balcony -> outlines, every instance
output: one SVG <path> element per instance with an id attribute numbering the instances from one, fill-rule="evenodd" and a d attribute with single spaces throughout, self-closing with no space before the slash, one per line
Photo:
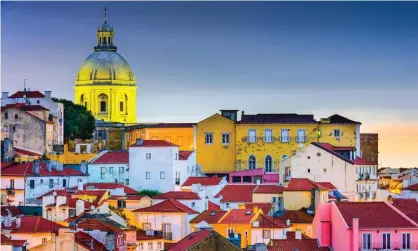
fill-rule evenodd
<path id="1" fill-rule="evenodd" d="M 370 197 L 370 193 L 371 192 L 367 191 L 365 193 L 365 199 L 371 198 Z"/>
<path id="2" fill-rule="evenodd" d="M 175 185 L 180 185 L 180 178 L 176 178 L 175 181 Z"/>
<path id="3" fill-rule="evenodd" d="M 408 251 L 411 250 L 418 250 L 418 241 L 414 241 L 411 237 L 409 243 L 403 243 L 402 241 L 396 242 L 391 241 L 390 246 L 384 246 L 383 243 L 379 242 L 365 243 L 360 243 L 359 249 L 357 250 L 362 251 L 366 251 L 385 250 L 385 251 L 392 250 Z"/>
<path id="4" fill-rule="evenodd" d="M 370 180 L 370 173 L 365 173 L 364 178 L 365 176 L 365 180 Z"/>
<path id="5" fill-rule="evenodd" d="M 8 196 L 9 195 L 14 195 L 15 194 L 15 190 L 14 187 L 9 187 L 11 188 L 6 188 Z"/>
<path id="6" fill-rule="evenodd" d="M 364 194 L 365 193 L 361 192 L 358 194 L 360 199 L 363 199 L 364 195 Z"/>
<path id="7" fill-rule="evenodd" d="M 255 143 L 257 140 L 256 136 L 248 136 L 247 141 L 249 143 Z"/>
<path id="8" fill-rule="evenodd" d="M 363 173 L 360 173 L 359 175 L 358 173 L 357 180 L 364 180 L 364 178 L 365 178 Z"/>
<path id="9" fill-rule="evenodd" d="M 376 191 L 373 191 L 372 194 L 372 199 L 376 199 Z"/>
<path id="10" fill-rule="evenodd" d="M 172 240 L 172 232 L 163 232 L 163 234 L 162 235 L 165 240 Z"/>

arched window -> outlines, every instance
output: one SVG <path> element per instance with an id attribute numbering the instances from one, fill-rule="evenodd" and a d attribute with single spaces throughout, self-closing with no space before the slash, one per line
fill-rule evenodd
<path id="1" fill-rule="evenodd" d="M 273 171 L 272 164 L 272 159 L 270 155 L 267 155 L 265 158 L 265 172 L 271 172 Z"/>
<path id="2" fill-rule="evenodd" d="M 108 37 L 108 44 L 111 44 L 111 39 L 112 38 Z"/>
<path id="3" fill-rule="evenodd" d="M 248 160 L 248 169 L 251 170 L 256 168 L 256 157 L 252 155 L 251 155 Z"/>
<path id="4" fill-rule="evenodd" d="M 103 41 L 104 43 L 102 44 L 107 44 L 107 40 L 106 37 L 103 37 Z"/>
<path id="5" fill-rule="evenodd" d="M 103 94 L 100 94 L 98 98 L 99 98 L 99 108 L 100 108 L 99 112 L 102 113 L 107 113 L 108 98 L 107 95 Z"/>
<path id="6" fill-rule="evenodd" d="M 80 104 L 83 105 L 84 103 L 84 95 L 83 93 L 80 97 Z"/>
<path id="7" fill-rule="evenodd" d="M 99 44 L 103 43 L 102 42 L 102 40 L 100 36 L 99 38 Z"/>

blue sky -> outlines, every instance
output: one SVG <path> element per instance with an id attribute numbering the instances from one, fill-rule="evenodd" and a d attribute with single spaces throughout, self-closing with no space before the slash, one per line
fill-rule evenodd
<path id="1" fill-rule="evenodd" d="M 103 7 L 108 7 L 108 22 L 115 27 L 115 41 L 119 51 L 128 61 L 137 77 L 138 93 L 137 117 L 139 121 L 198 121 L 222 109 L 239 109 L 249 113 L 285 112 L 312 113 L 318 118 L 337 113 L 363 122 L 363 131 L 376 132 L 389 136 L 391 123 L 409 128 L 412 134 L 404 136 L 412 143 L 418 140 L 418 35 L 418 2 L 122 2 L 2 2 L 2 90 L 12 92 L 23 87 L 24 77 L 31 89 L 52 90 L 53 95 L 73 99 L 73 87 L 76 74 L 83 61 L 93 50 L 96 40 L 96 29 L 103 21 Z M 402 154 L 410 154 L 404 165 L 418 165 L 418 149 L 416 144 L 400 150 Z M 391 159 L 391 142 L 387 141 L 387 149 L 382 153 Z"/>

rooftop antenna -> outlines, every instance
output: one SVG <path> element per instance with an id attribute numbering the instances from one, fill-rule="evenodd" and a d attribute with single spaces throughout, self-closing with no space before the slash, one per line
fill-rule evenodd
<path id="1" fill-rule="evenodd" d="M 24 79 L 24 96 L 26 93 L 26 80 L 28 79 Z"/>

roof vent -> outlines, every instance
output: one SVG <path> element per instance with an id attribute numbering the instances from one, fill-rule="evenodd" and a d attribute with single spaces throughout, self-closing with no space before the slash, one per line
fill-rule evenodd
<path id="1" fill-rule="evenodd" d="M 216 212 L 214 211 L 209 215 L 211 216 L 215 216 Z"/>
<path id="2" fill-rule="evenodd" d="M 249 215 L 253 212 L 251 210 L 247 210 L 245 214 L 248 215 Z"/>
<path id="3" fill-rule="evenodd" d="M 142 138 L 137 138 L 136 141 L 135 145 L 138 146 L 142 146 L 143 144 L 144 143 Z"/>

